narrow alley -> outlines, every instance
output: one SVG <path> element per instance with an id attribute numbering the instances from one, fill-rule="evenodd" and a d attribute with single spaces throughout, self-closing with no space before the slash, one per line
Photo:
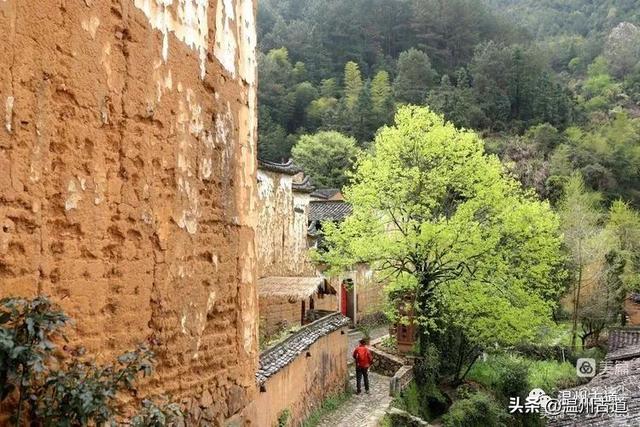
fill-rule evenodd
<path id="1" fill-rule="evenodd" d="M 389 386 L 390 378 L 385 376 L 370 372 L 371 389 L 369 394 L 352 395 L 350 399 L 336 411 L 329 414 L 320 422 L 319 427 L 349 427 L 353 426 L 372 427 L 378 426 L 393 398 L 389 395 Z"/>

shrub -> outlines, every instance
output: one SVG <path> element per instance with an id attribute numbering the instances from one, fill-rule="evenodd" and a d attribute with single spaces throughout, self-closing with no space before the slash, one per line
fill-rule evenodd
<path id="1" fill-rule="evenodd" d="M 529 369 L 526 363 L 521 359 L 513 357 L 500 359 L 497 383 L 497 390 L 507 399 L 511 397 L 526 397 L 530 390 L 528 378 Z"/>
<path id="2" fill-rule="evenodd" d="M 448 413 L 442 417 L 442 425 L 445 427 L 485 427 L 489 426 L 496 427 L 505 426 L 509 417 L 505 410 L 488 394 L 481 392 L 476 392 L 465 399 L 459 400 L 452 405 Z"/>
<path id="3" fill-rule="evenodd" d="M 24 405 L 28 405 L 29 416 L 36 425 L 70 427 L 90 425 L 112 425 L 117 415 L 116 396 L 119 391 L 132 390 L 139 373 L 150 375 L 153 365 L 153 353 L 143 347 L 120 356 L 114 364 L 102 366 L 80 359 L 85 352 L 81 350 L 73 352 L 68 359 L 59 358 L 62 352 L 58 351 L 54 342 L 55 337 L 61 335 L 61 330 L 69 321 L 68 317 L 45 297 L 38 297 L 32 300 L 17 298 L 7 298 L 0 300 L 0 402 L 14 396 L 18 399 L 12 419 L 17 427 L 23 425 Z M 145 424 L 136 424 L 154 427 L 171 424 L 171 415 L 180 410 L 174 405 L 163 408 L 147 403 L 136 419 Z"/>
<path id="4" fill-rule="evenodd" d="M 163 427 L 169 425 L 179 424 L 179 421 L 182 419 L 183 415 L 178 405 L 174 403 L 166 403 L 165 405 L 161 406 L 156 405 L 152 400 L 145 399 L 142 404 L 143 406 L 140 412 L 132 418 L 131 423 L 132 427 Z"/>
<path id="5" fill-rule="evenodd" d="M 289 409 L 285 409 L 279 414 L 278 421 L 278 427 L 287 427 L 289 423 L 291 416 L 291 412 Z"/>

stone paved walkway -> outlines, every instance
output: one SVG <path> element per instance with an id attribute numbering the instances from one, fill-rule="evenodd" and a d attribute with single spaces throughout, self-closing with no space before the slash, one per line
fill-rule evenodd
<path id="1" fill-rule="evenodd" d="M 385 414 L 385 411 L 393 399 L 389 395 L 389 378 L 373 373 L 369 373 L 370 377 L 371 393 L 368 395 L 363 392 L 361 395 L 354 395 L 338 409 L 324 417 L 318 427 L 376 427 Z"/>

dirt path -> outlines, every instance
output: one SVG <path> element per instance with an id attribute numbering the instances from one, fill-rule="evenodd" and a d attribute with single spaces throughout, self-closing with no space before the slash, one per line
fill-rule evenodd
<path id="1" fill-rule="evenodd" d="M 326 416 L 320 422 L 319 427 L 376 427 L 383 416 L 392 399 L 389 395 L 389 378 L 374 373 L 370 373 L 370 383 L 371 387 L 370 394 L 363 393 L 359 395 L 354 395 L 337 410 Z"/>

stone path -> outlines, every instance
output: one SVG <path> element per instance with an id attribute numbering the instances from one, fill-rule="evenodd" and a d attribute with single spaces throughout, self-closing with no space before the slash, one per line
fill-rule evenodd
<path id="1" fill-rule="evenodd" d="M 390 378 L 369 372 L 371 389 L 369 394 L 354 395 L 338 409 L 324 417 L 318 425 L 320 427 L 376 427 L 385 414 L 385 412 L 392 400 L 389 394 L 389 379 Z"/>

